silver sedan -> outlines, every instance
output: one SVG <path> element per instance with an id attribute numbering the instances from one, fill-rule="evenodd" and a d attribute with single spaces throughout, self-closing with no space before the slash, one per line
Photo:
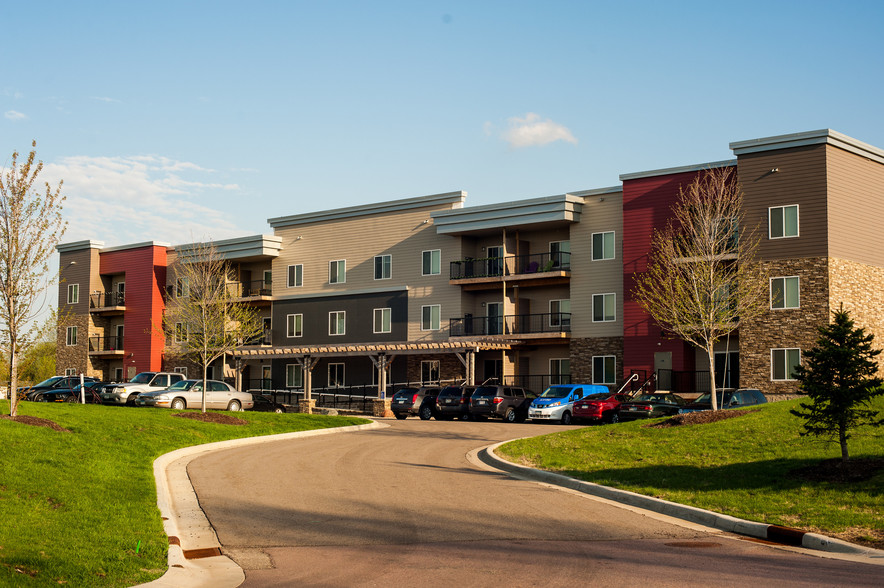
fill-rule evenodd
<path id="1" fill-rule="evenodd" d="M 203 385 L 202 380 L 191 379 L 180 381 L 163 390 L 139 394 L 135 403 L 140 406 L 152 406 L 170 408 L 180 410 L 187 408 L 198 408 L 202 407 Z M 236 411 L 251 409 L 253 405 L 253 399 L 251 394 L 238 391 L 227 383 L 214 380 L 207 380 L 206 408 Z"/>

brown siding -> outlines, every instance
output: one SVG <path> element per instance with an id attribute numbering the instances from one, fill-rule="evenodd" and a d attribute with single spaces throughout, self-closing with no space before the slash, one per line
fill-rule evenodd
<path id="1" fill-rule="evenodd" d="M 829 257 L 855 261 L 864 264 L 884 267 L 884 180 L 884 165 L 829 145 L 827 149 L 827 160 L 829 203 Z"/>

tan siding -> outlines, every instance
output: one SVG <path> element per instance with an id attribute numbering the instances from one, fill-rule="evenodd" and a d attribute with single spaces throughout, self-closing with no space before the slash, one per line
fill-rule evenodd
<path id="1" fill-rule="evenodd" d="M 884 165 L 829 145 L 827 149 L 827 160 L 829 203 L 829 257 L 853 261 L 868 265 L 884 267 L 884 180 Z"/>

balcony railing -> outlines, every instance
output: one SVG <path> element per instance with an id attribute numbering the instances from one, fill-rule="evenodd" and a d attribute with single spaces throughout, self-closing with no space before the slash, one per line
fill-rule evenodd
<path id="1" fill-rule="evenodd" d="M 229 282 L 228 285 L 233 296 L 238 297 L 246 297 L 271 296 L 272 292 L 271 284 L 263 280 L 257 280 L 245 282 Z"/>
<path id="2" fill-rule="evenodd" d="M 112 307 L 118 307 L 125 306 L 125 296 L 123 292 L 96 292 L 91 294 L 90 295 L 90 308 L 94 309 Z"/>
<path id="3" fill-rule="evenodd" d="M 570 252 L 553 252 L 528 255 L 484 258 L 472 258 L 451 262 L 450 267 L 450 279 L 481 278 L 540 273 L 554 271 L 570 271 Z"/>
<path id="4" fill-rule="evenodd" d="M 467 315 L 463 318 L 449 319 L 450 336 L 473 336 L 545 333 L 555 333 L 570 332 L 571 320 L 571 313 L 548 313 L 544 314 L 513 315 L 497 316 L 475 316 Z"/>
<path id="5" fill-rule="evenodd" d="M 91 336 L 89 339 L 89 352 L 104 352 L 123 351 L 124 337 L 120 336 Z"/>

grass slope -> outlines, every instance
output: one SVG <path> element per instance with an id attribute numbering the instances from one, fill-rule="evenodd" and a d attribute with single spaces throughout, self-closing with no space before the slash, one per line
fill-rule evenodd
<path id="1" fill-rule="evenodd" d="M 315 415 L 258 413 L 246 412 L 234 415 L 249 422 L 243 426 L 222 425 L 172 417 L 175 411 L 87 405 L 23 402 L 18 414 L 51 419 L 72 432 L 66 433 L 0 419 L 0 520 L 0 585 L 36 586 L 65 584 L 75 586 L 125 586 L 150 581 L 166 570 L 167 541 L 156 504 L 156 492 L 151 462 L 163 454 L 182 447 L 229 439 L 366 423 L 366 419 Z M 0 401 L 0 411 L 8 415 L 9 401 Z"/>
<path id="2" fill-rule="evenodd" d="M 808 481 L 789 472 L 840 456 L 839 446 L 819 438 L 799 436 L 802 420 L 789 414 L 799 400 L 768 404 L 751 414 L 714 423 L 667 428 L 647 428 L 644 421 L 592 427 L 508 443 L 500 448 L 499 453 L 514 462 L 598 483 L 750 520 L 820 532 L 878 546 L 884 545 L 884 469 L 866 481 L 846 483 Z M 855 431 L 849 445 L 852 459 L 884 457 L 884 427 L 876 429 L 866 427 Z M 875 407 L 884 410 L 884 402 L 880 398 Z"/>

